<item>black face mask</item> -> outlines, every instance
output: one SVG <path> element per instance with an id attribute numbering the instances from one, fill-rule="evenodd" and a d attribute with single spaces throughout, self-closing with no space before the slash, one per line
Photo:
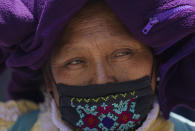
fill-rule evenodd
<path id="1" fill-rule="evenodd" d="M 88 131 L 113 130 L 121 130 L 119 131 L 133 130 L 140 126 L 145 119 L 147 115 L 151 109 L 154 101 L 154 97 L 151 85 L 151 79 L 148 75 L 146 77 L 136 80 L 117 83 L 111 83 L 98 85 L 80 86 L 72 86 L 61 84 L 56 84 L 57 89 L 59 94 L 59 109 L 61 114 L 62 120 L 63 120 L 69 123 L 73 126 L 82 130 Z"/>
<path id="2" fill-rule="evenodd" d="M 116 130 L 121 131 L 132 131 L 138 128 L 146 118 L 148 114 L 152 108 L 155 96 L 154 95 L 151 84 L 151 76 L 146 76 L 139 79 L 116 83 L 99 84 L 95 85 L 81 86 L 74 86 L 62 84 L 56 84 L 57 89 L 59 94 L 59 112 L 60 110 L 62 120 L 66 121 L 74 127 L 81 130 L 88 131 L 112 131 Z"/>

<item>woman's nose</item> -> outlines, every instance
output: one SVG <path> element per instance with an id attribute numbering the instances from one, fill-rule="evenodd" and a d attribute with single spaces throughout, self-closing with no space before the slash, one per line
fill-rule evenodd
<path id="1" fill-rule="evenodd" d="M 98 63 L 97 63 L 93 72 L 94 72 L 93 75 L 94 73 L 93 77 L 93 81 L 92 79 L 93 84 L 103 84 L 117 82 L 116 76 L 114 76 L 114 72 L 110 66 L 102 63 L 100 62 Z"/>

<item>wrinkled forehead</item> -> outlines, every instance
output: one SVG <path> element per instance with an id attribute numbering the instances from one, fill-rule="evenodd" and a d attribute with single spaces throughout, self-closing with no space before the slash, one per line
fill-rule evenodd
<path id="1" fill-rule="evenodd" d="M 81 42 L 80 43 L 81 40 L 88 41 L 94 38 L 93 36 L 95 36 L 101 39 L 106 39 L 102 37 L 102 34 L 105 34 L 107 38 L 115 37 L 119 37 L 123 38 L 128 37 L 132 39 L 132 41 L 136 41 L 136 40 L 127 29 L 121 22 L 118 17 L 114 14 L 110 7 L 104 1 L 100 0 L 90 1 L 80 10 L 72 17 L 66 26 L 57 46 L 53 53 L 54 54 L 58 53 L 61 50 L 65 48 L 64 46 L 69 47 L 67 46 L 72 46 L 72 44 L 80 44 Z"/>
<path id="2" fill-rule="evenodd" d="M 77 33 L 75 32 L 83 33 L 87 33 L 91 32 L 95 30 L 104 30 L 108 29 L 114 31 L 114 29 L 119 29 L 124 31 L 126 29 L 122 24 L 117 17 L 110 8 L 105 2 L 100 0 L 99 2 L 91 3 L 90 2 L 83 7 L 69 22 L 66 28 L 65 32 L 71 33 L 72 32 Z M 89 31 L 89 32 L 86 31 L 90 30 Z"/>

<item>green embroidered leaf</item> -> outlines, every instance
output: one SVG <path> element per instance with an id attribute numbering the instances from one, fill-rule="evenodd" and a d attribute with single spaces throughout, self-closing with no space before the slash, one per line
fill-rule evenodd
<path id="1" fill-rule="evenodd" d="M 82 100 L 82 98 L 77 98 L 77 101 L 80 103 Z"/>
<path id="2" fill-rule="evenodd" d="M 113 99 L 117 99 L 118 95 L 111 95 Z"/>
<path id="3" fill-rule="evenodd" d="M 95 99 L 94 97 L 92 100 L 97 103 L 98 102 L 100 98 Z"/>
<path id="4" fill-rule="evenodd" d="M 134 96 L 135 95 L 135 91 L 130 92 L 131 95 Z"/>
<path id="5" fill-rule="evenodd" d="M 89 103 L 90 99 L 83 98 L 85 99 L 83 100 L 87 103 Z"/>
<path id="6" fill-rule="evenodd" d="M 127 97 L 125 96 L 128 94 L 124 93 L 119 94 L 123 97 Z"/>

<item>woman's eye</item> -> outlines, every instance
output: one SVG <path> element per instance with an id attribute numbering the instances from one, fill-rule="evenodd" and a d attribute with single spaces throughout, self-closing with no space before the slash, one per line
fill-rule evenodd
<path id="1" fill-rule="evenodd" d="M 114 52 L 113 56 L 119 58 L 117 57 L 122 57 L 132 55 L 132 51 L 129 49 L 120 49 L 122 50 L 118 50 Z"/>
<path id="2" fill-rule="evenodd" d="M 73 65 L 81 64 L 83 62 L 80 60 L 76 60 L 72 61 L 71 63 L 68 64 Z"/>
<path id="3" fill-rule="evenodd" d="M 85 63 L 83 60 L 79 59 L 73 59 L 71 60 L 64 65 L 67 66 L 77 66 L 81 65 Z"/>
<path id="4" fill-rule="evenodd" d="M 129 54 L 129 52 L 120 52 L 116 54 L 115 57 L 117 57 L 124 56 Z"/>

